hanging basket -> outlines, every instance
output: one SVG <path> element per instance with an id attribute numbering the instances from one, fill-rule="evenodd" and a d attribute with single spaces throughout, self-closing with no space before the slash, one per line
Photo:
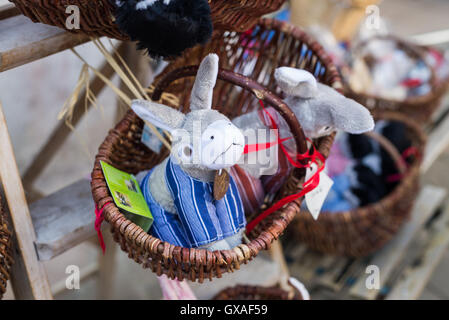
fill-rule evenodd
<path id="1" fill-rule="evenodd" d="M 273 241 L 281 235 L 288 224 L 299 211 L 301 200 L 290 203 L 280 211 L 274 213 L 255 228 L 249 236 L 250 243 L 240 245 L 232 250 L 218 251 L 212 252 L 202 249 L 181 248 L 162 241 L 152 236 L 130 221 L 126 219 L 113 202 L 99 162 L 103 161 L 121 170 L 135 174 L 141 171 L 150 169 L 165 159 L 168 155 L 167 149 L 158 155 L 151 152 L 141 143 L 141 136 L 143 128 L 143 121 L 130 110 L 123 120 L 111 131 L 99 150 L 92 175 L 92 191 L 95 203 L 100 208 L 104 208 L 104 216 L 106 221 L 110 223 L 114 240 L 120 244 L 122 249 L 128 253 L 129 257 L 142 264 L 146 268 L 150 268 L 159 275 L 165 274 L 170 278 L 187 279 L 201 282 L 206 278 L 221 277 L 222 273 L 229 272 L 239 269 L 241 265 L 251 260 L 262 250 L 268 249 Z M 251 79 L 229 71 L 219 70 L 219 82 L 225 82 L 244 89 L 274 108 L 284 117 L 293 135 L 298 150 L 307 151 L 306 141 L 302 130 L 293 113 L 281 99 L 261 86 Z M 176 79 L 195 76 L 198 68 L 194 67 L 187 67 L 168 74 L 166 78 L 156 86 L 152 99 L 158 101 L 166 86 Z M 334 136 L 327 138 L 318 146 L 322 153 L 327 154 Z M 229 115 L 233 110 L 234 104 L 230 103 L 219 108 L 220 112 Z M 246 216 L 251 217 L 255 212 L 248 212 Z"/>
<path id="2" fill-rule="evenodd" d="M 372 110 L 388 110 L 400 112 L 410 117 L 423 124 L 427 123 L 431 120 L 431 116 L 440 104 L 441 100 L 447 91 L 449 86 L 449 77 L 442 79 L 437 79 L 435 68 L 430 65 L 426 60 L 425 56 L 429 48 L 414 44 L 390 35 L 373 37 L 371 40 L 377 39 L 380 40 L 391 40 L 396 42 L 398 48 L 402 50 L 408 55 L 414 59 L 423 61 L 431 71 L 431 77 L 430 82 L 431 90 L 427 94 L 419 96 L 408 97 L 404 100 L 395 100 L 361 92 L 356 92 L 346 83 L 344 90 L 346 96 L 355 100 L 361 104 Z M 362 42 L 356 47 L 355 52 L 362 50 L 367 44 L 367 42 Z"/>
<path id="3" fill-rule="evenodd" d="M 9 230 L 7 222 L 5 213 L 3 209 L 3 206 L 0 199 L 0 300 L 6 291 L 7 282 L 10 277 L 10 269 L 13 262 L 11 249 L 12 243 L 12 234 Z"/>
<path id="4" fill-rule="evenodd" d="M 280 98 L 271 89 L 277 90 L 274 84 L 274 68 L 285 65 L 307 69 L 317 75 L 318 80 L 326 84 L 336 86 L 340 85 L 340 79 L 336 70 L 319 44 L 313 41 L 301 30 L 285 23 L 269 19 L 261 21 L 250 33 L 228 35 L 220 40 L 216 39 L 207 47 L 188 51 L 186 55 L 174 61 L 156 81 L 152 99 L 188 113 L 189 99 L 197 67 L 179 67 L 200 62 L 207 53 L 214 52 L 220 56 L 221 63 L 233 72 L 221 69 L 214 93 L 213 106 L 219 106 L 219 110 L 231 119 L 239 115 L 257 108 L 259 99 L 278 110 L 287 122 L 295 139 L 299 151 L 304 150 L 305 142 L 302 130 L 293 114 Z M 100 166 L 100 161 L 104 161 L 121 170 L 135 174 L 141 171 L 150 169 L 165 159 L 169 153 L 164 149 L 159 155 L 153 153 L 140 142 L 144 122 L 130 111 L 108 136 L 100 147 L 92 174 L 92 191 L 94 200 L 98 208 L 104 208 L 105 220 L 110 224 L 114 239 L 131 258 L 159 275 L 166 274 L 169 278 L 186 279 L 203 282 L 205 278 L 211 280 L 227 272 L 232 272 L 255 257 L 262 250 L 268 249 L 271 243 L 281 235 L 288 224 L 299 211 L 302 199 L 295 201 L 271 215 L 256 227 L 249 236 L 250 243 L 240 245 L 232 250 L 211 252 L 205 250 L 176 247 L 152 236 L 125 218 L 113 202 Z M 318 151 L 327 157 L 333 142 L 334 134 L 315 141 Z M 248 221 L 259 212 L 247 212 Z M 297 172 L 299 180 L 304 178 L 304 171 Z M 243 70 L 248 77 L 239 75 Z M 251 53 L 243 55 L 242 51 Z"/>
<path id="5" fill-rule="evenodd" d="M 66 12 L 66 7 L 70 5 L 76 5 L 80 10 L 80 30 L 67 30 L 76 33 L 80 33 L 95 37 L 105 36 L 122 40 L 128 40 L 127 36 L 120 32 L 115 23 L 114 12 L 116 7 L 115 0 L 99 0 L 95 1 L 89 0 L 8 0 L 15 4 L 20 11 L 34 22 L 38 22 L 55 26 L 66 29 L 66 21 L 69 16 Z M 210 0 L 211 11 L 215 29 L 223 29 L 240 32 L 246 30 L 256 23 L 262 15 L 278 10 L 286 0 L 248 0 L 244 1 L 236 0 Z"/>
<path id="6" fill-rule="evenodd" d="M 277 286 L 268 288 L 259 286 L 239 285 L 238 286 L 227 288 L 222 291 L 215 296 L 212 300 L 304 300 L 300 292 L 295 289 L 293 295 L 289 291 L 284 290 Z"/>
<path id="7" fill-rule="evenodd" d="M 180 57 L 171 62 L 157 78 L 156 82 L 160 81 L 170 72 L 188 65 L 199 65 L 205 56 L 211 53 L 217 54 L 220 59 L 220 67 L 249 77 L 255 80 L 266 88 L 282 97 L 282 93 L 276 84 L 274 73 L 276 68 L 286 66 L 303 69 L 313 73 L 319 82 L 326 84 L 341 92 L 343 86 L 339 73 L 321 45 L 300 28 L 286 22 L 268 18 L 261 19 L 253 28 L 242 34 L 226 32 L 215 33 L 211 41 L 206 46 L 198 46 L 187 51 Z M 190 100 L 190 90 L 193 86 L 194 79 L 190 78 L 178 79 L 165 92 L 173 94 L 178 98 L 181 105 L 188 105 Z M 257 101 L 249 92 L 242 91 L 241 95 L 235 100 L 230 116 L 234 117 L 249 109 L 253 108 Z M 230 85 L 223 83 L 218 83 L 214 92 L 215 105 L 224 106 L 229 104 Z M 173 103 L 168 105 L 177 108 Z"/>
<path id="8" fill-rule="evenodd" d="M 374 113 L 376 119 L 401 122 L 406 124 L 408 137 L 412 142 L 412 146 L 418 149 L 418 156 L 414 157 L 413 161 L 394 190 L 380 201 L 367 206 L 344 212 L 322 212 L 316 222 L 309 213 L 304 212 L 296 216 L 288 230 L 288 236 L 298 241 L 306 243 L 310 247 L 321 252 L 352 257 L 363 257 L 379 249 L 393 238 L 403 224 L 408 219 L 419 189 L 420 166 L 426 140 L 425 134 L 418 124 L 406 116 L 396 112 L 383 111 Z M 396 162 L 399 152 L 395 155 L 393 145 L 378 140 L 380 144 L 393 158 Z"/>

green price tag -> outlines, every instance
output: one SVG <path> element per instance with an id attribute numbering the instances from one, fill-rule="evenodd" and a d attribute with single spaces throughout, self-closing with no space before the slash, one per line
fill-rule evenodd
<path id="1" fill-rule="evenodd" d="M 101 162 L 102 169 L 107 182 L 108 187 L 113 197 L 115 204 L 121 209 L 125 211 L 124 215 L 130 220 L 141 227 L 144 230 L 148 232 L 153 222 L 153 217 L 149 209 L 138 183 L 134 176 L 117 169 L 110 165 L 102 161 Z"/>

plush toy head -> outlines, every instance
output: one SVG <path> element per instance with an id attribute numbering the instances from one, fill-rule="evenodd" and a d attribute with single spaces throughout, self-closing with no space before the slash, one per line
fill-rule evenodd
<path id="1" fill-rule="evenodd" d="M 345 131 L 354 134 L 360 134 L 374 129 L 374 121 L 369 111 L 363 106 L 351 99 L 346 98 L 331 87 L 318 83 L 312 74 L 304 70 L 297 69 L 286 67 L 280 67 L 275 72 L 275 78 L 279 86 L 287 96 L 285 100 L 294 112 L 303 129 L 306 136 L 310 138 L 316 138 L 327 135 L 336 129 Z"/>
<path id="2" fill-rule="evenodd" d="M 215 110 L 211 110 L 213 91 L 216 82 L 218 71 L 218 56 L 213 54 L 206 57 L 201 64 L 195 82 L 191 95 L 190 113 L 184 114 L 170 107 L 150 101 L 138 100 L 133 101 L 132 108 L 139 117 L 171 133 L 173 139 L 171 156 L 174 161 L 180 165 L 182 169 L 192 176 L 204 181 L 210 180 L 211 173 L 216 170 L 227 169 L 236 164 L 243 154 L 245 140 L 243 134 L 227 117 Z"/>
<path id="3" fill-rule="evenodd" d="M 117 8 L 115 14 L 117 23 L 120 29 L 134 41 L 138 41 L 138 45 L 140 49 L 146 49 L 151 56 L 156 57 L 171 57 L 180 55 L 184 50 L 192 47 L 198 44 L 205 44 L 211 37 L 213 28 L 212 24 L 210 7 L 207 0 L 122 0 L 124 1 L 116 0 Z"/>

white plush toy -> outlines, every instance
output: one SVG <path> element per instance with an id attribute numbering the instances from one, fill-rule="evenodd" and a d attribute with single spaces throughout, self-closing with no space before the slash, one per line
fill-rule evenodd
<path id="1" fill-rule="evenodd" d="M 172 148 L 170 156 L 150 172 L 141 183 L 141 187 L 154 218 L 154 222 L 150 232 L 159 238 L 172 244 L 187 247 L 201 247 L 212 251 L 230 249 L 242 243 L 242 235 L 246 223 L 240 196 L 236 185 L 227 172 L 230 167 L 234 166 L 243 154 L 245 141 L 243 134 L 227 117 L 215 110 L 211 110 L 213 93 L 218 73 L 218 55 L 211 54 L 204 59 L 200 66 L 191 95 L 189 114 L 184 114 L 170 107 L 150 101 L 137 100 L 133 102 L 132 108 L 139 117 L 172 134 Z"/>
<path id="2" fill-rule="evenodd" d="M 374 129 L 374 121 L 370 113 L 365 107 L 353 100 L 345 97 L 332 88 L 326 85 L 317 82 L 314 76 L 310 73 L 304 70 L 286 67 L 282 67 L 275 70 L 275 78 L 279 86 L 286 95 L 285 101 L 294 113 L 302 127 L 306 137 L 313 139 L 327 135 L 337 130 L 341 130 L 353 134 L 360 134 Z M 234 119 L 233 123 L 244 131 L 248 129 L 254 130 L 261 129 L 267 129 L 267 124 L 262 120 L 258 111 L 254 111 L 240 116 Z M 272 172 L 272 168 L 262 168 L 253 161 L 245 161 L 243 167 L 254 177 L 259 177 L 267 172 Z M 292 136 L 285 121 L 282 117 L 278 117 L 278 125 L 281 138 Z M 289 140 L 286 144 L 292 151 L 296 151 L 295 145 Z M 268 142 L 259 140 L 258 143 Z M 245 155 L 245 157 L 250 157 L 254 155 Z M 273 163 L 274 167 L 278 164 Z"/>

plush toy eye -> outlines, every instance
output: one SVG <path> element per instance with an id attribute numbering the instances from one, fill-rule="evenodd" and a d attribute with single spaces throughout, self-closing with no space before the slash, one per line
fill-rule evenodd
<path id="1" fill-rule="evenodd" d="M 188 146 L 186 146 L 183 151 L 186 156 L 190 157 L 192 154 L 192 149 Z"/>
<path id="2" fill-rule="evenodd" d="M 214 136 L 211 136 L 210 139 L 213 140 L 214 140 Z"/>

